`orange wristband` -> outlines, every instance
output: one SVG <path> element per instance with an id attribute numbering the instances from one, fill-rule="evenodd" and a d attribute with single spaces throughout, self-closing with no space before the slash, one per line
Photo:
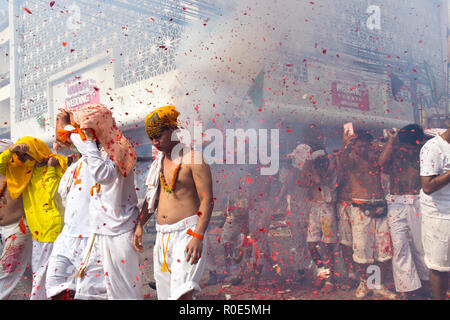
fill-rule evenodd
<path id="1" fill-rule="evenodd" d="M 196 238 L 200 240 L 203 240 L 203 235 L 193 232 L 191 229 L 188 229 L 187 232 L 187 234 L 191 235 L 191 236 Z"/>

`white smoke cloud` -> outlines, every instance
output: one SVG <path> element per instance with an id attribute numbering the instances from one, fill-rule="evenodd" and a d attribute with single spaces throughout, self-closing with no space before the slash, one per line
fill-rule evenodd
<path id="1" fill-rule="evenodd" d="M 243 101 L 256 76 L 263 68 L 266 72 L 266 81 L 270 82 L 271 73 L 276 77 L 276 71 L 284 62 L 282 53 L 292 51 L 306 52 L 314 49 L 314 30 L 320 27 L 320 12 L 325 7 L 317 2 L 295 0 L 281 1 L 272 0 L 266 1 L 247 0 L 234 2 L 235 7 L 231 6 L 229 1 L 222 3 L 224 15 L 189 26 L 182 40 L 176 56 L 177 74 L 172 96 L 177 97 L 175 103 L 189 118 L 200 118 L 204 121 L 222 121 L 245 115 L 248 108 L 256 116 L 260 116 L 255 106 Z"/>

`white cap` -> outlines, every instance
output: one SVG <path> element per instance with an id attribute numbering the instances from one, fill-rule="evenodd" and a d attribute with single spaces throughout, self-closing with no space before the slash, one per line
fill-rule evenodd
<path id="1" fill-rule="evenodd" d="M 306 160 L 310 160 L 311 158 L 310 152 L 311 148 L 309 145 L 304 144 L 299 144 L 290 154 L 285 157 L 292 158 L 293 164 L 293 166 L 301 170 Z"/>

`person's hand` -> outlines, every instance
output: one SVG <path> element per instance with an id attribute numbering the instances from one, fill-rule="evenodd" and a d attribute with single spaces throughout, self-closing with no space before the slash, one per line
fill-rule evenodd
<path id="1" fill-rule="evenodd" d="M 191 261 L 191 265 L 198 263 L 199 259 L 200 259 L 202 254 L 203 244 L 202 240 L 192 237 L 185 249 L 186 259 L 187 262 Z"/>
<path id="2" fill-rule="evenodd" d="M 348 131 L 344 131 L 344 133 L 342 143 L 342 148 L 345 149 L 351 144 L 356 137 L 356 135 L 355 134 L 351 135 Z"/>
<path id="3" fill-rule="evenodd" d="M 94 134 L 92 129 L 88 128 L 89 129 L 83 129 L 83 131 L 85 135 L 87 140 L 91 141 L 94 140 Z"/>
<path id="4" fill-rule="evenodd" d="M 27 144 L 23 143 L 18 143 L 20 144 L 16 144 L 10 147 L 9 149 L 11 153 L 20 153 L 24 154 L 28 152 L 29 150 L 29 146 Z"/>
<path id="5" fill-rule="evenodd" d="M 70 113 L 64 109 L 62 108 L 57 109 L 60 111 L 56 116 L 57 124 L 58 122 L 62 130 L 66 125 L 70 125 L 71 124 L 71 120 Z"/>
<path id="6" fill-rule="evenodd" d="M 133 237 L 133 246 L 136 251 L 142 253 L 144 252 L 144 249 L 142 241 L 143 233 L 144 233 L 143 228 L 140 223 L 137 223 Z"/>
<path id="7" fill-rule="evenodd" d="M 59 163 L 57 158 L 53 157 L 50 157 L 48 160 L 48 166 L 52 167 L 56 167 Z"/>
<path id="8" fill-rule="evenodd" d="M 76 121 L 75 123 L 73 112 L 70 112 L 68 111 L 70 119 L 70 124 L 76 124 Z"/>
<path id="9" fill-rule="evenodd" d="M 391 143 L 392 142 L 397 138 L 398 134 L 398 132 L 397 131 L 393 129 L 390 129 L 386 131 L 387 137 L 388 135 L 388 139 Z"/>

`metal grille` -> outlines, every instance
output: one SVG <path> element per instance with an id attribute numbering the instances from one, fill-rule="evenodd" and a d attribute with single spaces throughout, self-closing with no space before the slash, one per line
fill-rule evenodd
<path id="1" fill-rule="evenodd" d="M 16 110 L 16 121 L 23 121 L 33 117 L 37 117 L 47 111 L 47 79 L 52 75 L 62 71 L 95 55 L 111 49 L 119 53 L 117 58 L 120 72 L 115 75 L 117 86 L 122 87 L 168 72 L 175 68 L 174 54 L 183 32 L 185 24 L 192 19 L 202 19 L 202 15 L 211 13 L 212 8 L 207 1 L 190 1 L 188 5 L 181 1 L 160 0 L 142 1 L 112 0 L 108 1 L 64 0 L 56 1 L 51 7 L 48 0 L 25 0 L 20 5 L 18 20 L 19 46 L 18 53 L 18 97 L 20 102 Z"/>

